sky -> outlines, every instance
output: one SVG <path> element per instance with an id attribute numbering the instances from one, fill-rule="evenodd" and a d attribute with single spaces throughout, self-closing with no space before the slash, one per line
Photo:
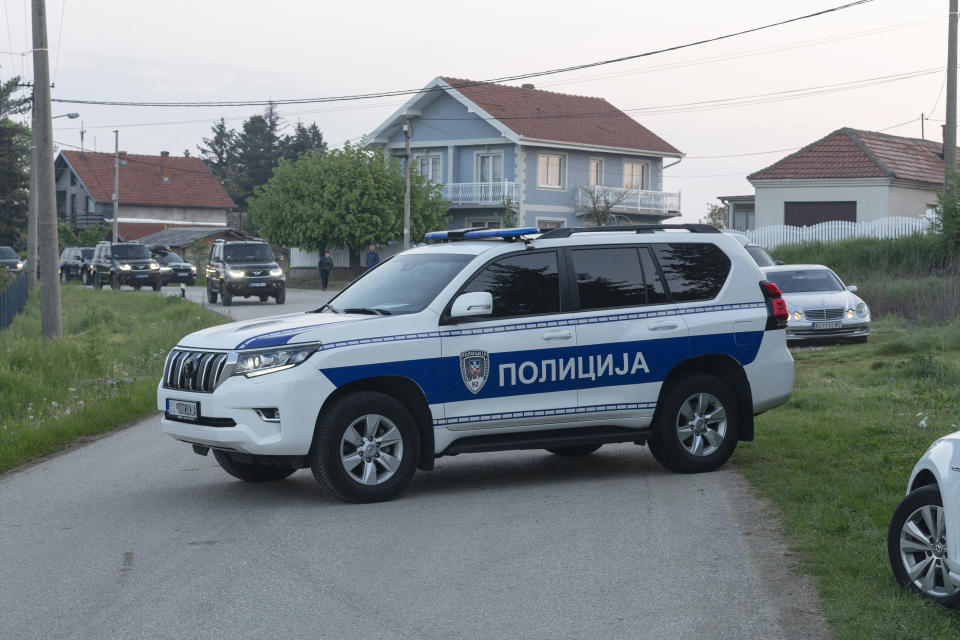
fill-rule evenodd
<path id="1" fill-rule="evenodd" d="M 481 80 L 627 56 L 743 30 L 844 4 L 847 0 L 686 0 L 583 3 L 564 0 L 481 4 L 431 0 L 344 2 L 296 0 L 168 0 L 162 3 L 124 0 L 46 0 L 54 99 L 164 101 L 241 100 L 322 97 L 419 88 L 438 75 Z M 685 159 L 665 171 L 664 191 L 681 192 L 683 222 L 697 221 L 720 196 L 754 193 L 745 176 L 844 126 L 920 138 L 922 113 L 926 114 L 925 138 L 940 141 L 945 109 L 945 79 L 948 0 L 874 0 L 867 4 L 755 33 L 646 58 L 530 80 L 539 89 L 603 97 L 685 153 Z M 53 104 L 54 115 L 78 111 L 80 119 L 54 119 L 54 137 L 64 150 L 80 144 L 81 122 L 86 130 L 84 148 L 112 152 L 117 128 L 121 150 L 145 154 L 196 152 L 212 123 L 223 115 L 235 129 L 262 107 L 163 108 Z M 316 122 L 331 146 L 359 140 L 396 110 L 405 98 L 283 107 L 279 111 L 287 125 Z M 0 81 L 14 75 L 32 76 L 29 48 L 28 0 L 0 0 Z M 711 102 L 752 96 L 745 105 Z M 813 88 L 803 98 L 785 92 Z"/>

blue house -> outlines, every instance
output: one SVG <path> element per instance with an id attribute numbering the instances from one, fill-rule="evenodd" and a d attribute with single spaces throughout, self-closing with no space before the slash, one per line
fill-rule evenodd
<path id="1" fill-rule="evenodd" d="M 591 226 L 596 209 L 609 211 L 609 224 L 657 223 L 680 214 L 680 194 L 662 191 L 664 160 L 678 162 L 684 154 L 602 98 L 578 96 L 539 90 L 528 84 L 517 87 L 438 76 L 367 136 L 366 145 L 384 149 L 389 156 L 404 159 L 406 138 L 409 132 L 413 168 L 443 187 L 444 197 L 450 202 L 452 218 L 448 228 L 501 227 L 507 206 L 514 211 L 515 224 L 549 229 L 567 226 Z"/>

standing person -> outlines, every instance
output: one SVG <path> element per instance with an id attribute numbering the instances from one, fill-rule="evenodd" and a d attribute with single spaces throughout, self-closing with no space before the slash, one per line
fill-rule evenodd
<path id="1" fill-rule="evenodd" d="M 329 276 L 333 268 L 333 263 L 330 250 L 324 249 L 318 263 L 318 269 L 320 273 L 322 284 L 322 290 L 327 291 Z"/>
<path id="2" fill-rule="evenodd" d="M 368 270 L 373 267 L 380 263 L 380 255 L 377 250 L 376 245 L 372 244 L 369 247 L 368 251 L 365 255 L 365 268 Z"/>

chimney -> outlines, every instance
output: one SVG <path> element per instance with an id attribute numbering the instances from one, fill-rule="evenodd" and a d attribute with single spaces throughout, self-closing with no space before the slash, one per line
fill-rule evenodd
<path id="1" fill-rule="evenodd" d="M 169 151 L 161 151 L 161 164 L 160 162 L 161 177 L 163 182 L 169 182 L 170 180 L 167 169 L 167 164 L 169 155 Z"/>
<path id="2" fill-rule="evenodd" d="M 530 83 L 525 83 L 521 85 L 522 90 L 523 89 L 535 89 L 535 85 Z"/>

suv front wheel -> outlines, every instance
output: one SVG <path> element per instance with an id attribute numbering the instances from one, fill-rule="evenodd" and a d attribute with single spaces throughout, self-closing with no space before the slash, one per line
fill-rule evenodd
<path id="1" fill-rule="evenodd" d="M 653 455 L 661 464 L 674 471 L 684 473 L 697 473 L 715 470 L 724 464 L 732 454 L 737 442 L 740 418 L 737 400 L 730 388 L 718 378 L 704 374 L 697 374 L 684 379 L 665 392 L 648 445 Z"/>
<path id="2" fill-rule="evenodd" d="M 232 295 L 225 283 L 221 282 L 220 291 L 221 300 L 222 306 L 231 306 L 232 302 Z"/>
<path id="3" fill-rule="evenodd" d="M 392 499 L 402 491 L 415 473 L 419 455 L 419 433 L 412 417 L 405 407 L 392 397 L 377 392 L 356 392 L 336 399 L 324 411 L 318 421 L 314 444 L 307 460 L 317 480 L 339 498 L 348 502 L 367 503 Z"/>

